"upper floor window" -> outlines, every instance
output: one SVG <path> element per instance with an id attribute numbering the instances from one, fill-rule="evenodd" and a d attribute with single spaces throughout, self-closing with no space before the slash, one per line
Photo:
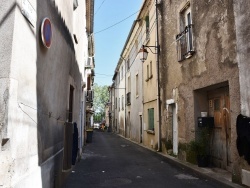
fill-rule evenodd
<path id="1" fill-rule="evenodd" d="M 124 96 L 122 94 L 122 102 L 121 100 L 122 104 L 122 110 L 124 110 Z"/>
<path id="2" fill-rule="evenodd" d="M 135 79 L 136 83 L 136 97 L 140 96 L 139 95 L 139 81 L 138 74 L 136 74 L 136 81 Z"/>
<path id="3" fill-rule="evenodd" d="M 123 65 L 121 68 L 121 80 L 123 77 Z"/>
<path id="4" fill-rule="evenodd" d="M 130 76 L 128 76 L 127 83 L 128 88 L 128 92 L 132 91 L 131 90 L 131 81 Z"/>
<path id="5" fill-rule="evenodd" d="M 138 40 L 135 40 L 135 45 L 134 43 L 135 49 L 134 48 L 135 54 L 135 58 L 139 50 L 138 47 L 138 43 L 139 45 Z"/>
<path id="6" fill-rule="evenodd" d="M 150 35 L 149 36 L 150 32 L 150 25 L 149 18 L 149 14 L 145 17 L 146 27 L 146 39 L 149 39 Z"/>
<path id="7" fill-rule="evenodd" d="M 120 99 L 119 97 L 118 106 L 118 111 L 120 111 Z"/>
<path id="8" fill-rule="evenodd" d="M 128 57 L 128 60 L 126 62 L 127 71 L 129 71 L 130 67 L 130 59 Z"/>
<path id="9" fill-rule="evenodd" d="M 118 74 L 117 79 L 117 83 L 120 83 L 120 72 L 118 72 L 117 76 Z"/>
<path id="10" fill-rule="evenodd" d="M 127 88 L 128 88 L 126 96 L 126 104 L 129 105 L 131 104 L 131 81 L 130 76 L 128 76 L 127 81 Z"/>
<path id="11" fill-rule="evenodd" d="M 185 7 L 180 13 L 179 17 L 180 27 L 180 33 L 176 35 L 177 49 L 177 55 L 178 61 L 181 61 L 185 59 L 189 58 L 194 54 L 193 39 L 193 29 L 192 18 L 190 4 L 189 2 Z"/>
<path id="12" fill-rule="evenodd" d="M 151 60 L 148 66 L 147 64 L 147 76 L 146 81 L 147 81 L 153 77 L 152 70 L 152 62 Z"/>
<path id="13" fill-rule="evenodd" d="M 73 10 L 75 10 L 78 6 L 78 0 L 73 0 Z"/>

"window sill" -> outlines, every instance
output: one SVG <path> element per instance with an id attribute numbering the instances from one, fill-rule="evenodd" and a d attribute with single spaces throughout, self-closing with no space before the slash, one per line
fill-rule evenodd
<path id="1" fill-rule="evenodd" d="M 194 55 L 195 51 L 191 50 L 189 51 L 184 55 L 185 57 L 185 59 L 189 59 L 190 58 Z"/>
<path id="2" fill-rule="evenodd" d="M 152 130 L 147 130 L 145 131 L 149 134 L 155 135 L 155 132 Z"/>
<path id="3" fill-rule="evenodd" d="M 189 51 L 182 56 L 182 58 L 177 61 L 180 62 L 181 62 L 192 57 L 195 53 L 196 52 L 192 50 L 190 51 Z"/>

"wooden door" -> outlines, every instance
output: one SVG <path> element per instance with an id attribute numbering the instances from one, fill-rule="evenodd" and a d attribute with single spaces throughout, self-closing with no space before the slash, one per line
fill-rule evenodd
<path id="1" fill-rule="evenodd" d="M 226 169 L 230 167 L 231 165 L 231 148 L 230 150 L 231 144 L 231 132 L 230 111 L 230 104 L 229 89 L 228 87 L 224 87 L 208 92 L 209 113 L 209 117 L 210 116 L 214 117 L 214 127 L 213 132 L 211 136 L 211 149 L 210 153 L 212 157 L 212 161 L 215 166 L 220 167 Z"/>

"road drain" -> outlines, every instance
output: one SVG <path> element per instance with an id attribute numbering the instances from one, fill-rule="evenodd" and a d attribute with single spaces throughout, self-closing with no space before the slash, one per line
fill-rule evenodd
<path id="1" fill-rule="evenodd" d="M 122 178 L 113 178 L 115 179 L 110 179 L 105 181 L 102 185 L 103 186 L 108 186 L 115 187 L 124 185 L 129 184 L 132 182 L 130 179 Z"/>

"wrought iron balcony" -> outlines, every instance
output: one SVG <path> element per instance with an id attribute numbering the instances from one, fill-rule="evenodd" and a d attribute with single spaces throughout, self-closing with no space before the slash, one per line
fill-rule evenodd
<path id="1" fill-rule="evenodd" d="M 93 102 L 93 99 L 94 95 L 93 90 L 87 90 L 86 93 L 86 101 L 89 102 Z"/>
<path id="2" fill-rule="evenodd" d="M 193 25 L 191 24 L 189 25 L 187 25 L 183 31 L 177 35 L 176 34 L 177 50 L 177 58 L 179 62 L 189 58 L 195 53 L 193 46 L 193 36 L 192 29 Z"/>

